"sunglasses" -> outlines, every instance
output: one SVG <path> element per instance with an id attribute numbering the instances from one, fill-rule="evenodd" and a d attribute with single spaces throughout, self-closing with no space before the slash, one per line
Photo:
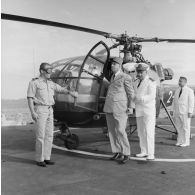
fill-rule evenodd
<path id="1" fill-rule="evenodd" d="M 52 69 L 50 68 L 48 69 L 44 69 L 42 70 L 48 74 L 51 74 L 52 73 Z"/>

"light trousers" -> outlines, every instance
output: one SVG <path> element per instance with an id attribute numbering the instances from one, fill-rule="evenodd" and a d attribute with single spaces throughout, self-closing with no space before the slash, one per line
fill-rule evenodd
<path id="1" fill-rule="evenodd" d="M 36 136 L 35 157 L 36 161 L 39 162 L 46 160 L 50 160 L 52 147 L 53 139 L 53 130 L 54 126 L 53 119 L 53 109 L 52 107 L 42 106 L 37 106 L 36 108 L 36 112 L 38 115 L 38 119 L 36 124 L 37 126 L 35 132 L 36 132 Z"/>
<path id="2" fill-rule="evenodd" d="M 109 136 L 110 140 L 111 148 L 113 153 L 121 153 L 124 155 L 130 155 L 130 147 L 126 131 L 125 131 L 128 117 L 126 113 L 114 114 L 116 113 L 106 113 L 106 117 L 108 129 Z"/>
<path id="3" fill-rule="evenodd" d="M 141 153 L 145 154 L 149 156 L 153 156 L 155 152 L 155 120 L 155 116 L 152 115 L 148 116 L 144 116 L 138 117 L 136 118 L 137 124 L 137 129 L 140 142 Z"/>
<path id="4" fill-rule="evenodd" d="M 174 120 L 177 127 L 178 132 L 178 136 L 177 141 L 179 144 L 190 144 L 190 127 L 191 119 L 190 117 L 189 119 L 187 114 L 178 114 L 174 116 Z"/>

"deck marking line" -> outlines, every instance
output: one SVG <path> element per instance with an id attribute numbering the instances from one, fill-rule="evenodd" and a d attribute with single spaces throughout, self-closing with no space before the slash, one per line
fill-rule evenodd
<path id="1" fill-rule="evenodd" d="M 70 152 L 80 154 L 91 156 L 102 157 L 108 158 L 112 157 L 112 155 L 102 154 L 94 153 L 85 151 L 77 150 L 70 150 L 64 147 L 56 146 L 58 145 L 53 144 L 53 148 L 61 150 L 68 152 Z M 195 162 L 195 159 L 173 159 L 157 158 L 153 161 L 158 162 Z M 140 158 L 134 157 L 130 157 L 131 160 L 142 161 L 146 161 L 146 158 Z"/>

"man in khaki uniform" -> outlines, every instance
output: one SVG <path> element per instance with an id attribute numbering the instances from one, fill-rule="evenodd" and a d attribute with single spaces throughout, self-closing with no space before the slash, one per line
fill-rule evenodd
<path id="1" fill-rule="evenodd" d="M 114 58 L 112 64 L 111 68 L 113 72 L 114 73 L 112 77 L 109 85 L 105 103 L 104 107 L 104 111 L 106 114 L 107 123 L 109 135 L 111 146 L 112 151 L 115 155 L 110 159 L 112 160 L 121 159 L 120 163 L 125 163 L 129 160 L 130 152 L 130 147 L 126 132 L 125 130 L 127 122 L 128 112 L 128 108 L 130 108 L 131 100 L 133 99 L 134 95 L 132 80 L 130 76 L 126 74 L 121 71 L 121 67 L 123 60 L 124 59 L 118 58 Z"/>
<path id="2" fill-rule="evenodd" d="M 46 164 L 51 165 L 55 164 L 54 163 L 54 162 L 50 160 L 53 138 L 53 110 L 52 106 L 54 105 L 54 92 L 68 93 L 73 96 L 77 98 L 77 93 L 75 92 L 71 92 L 57 84 L 51 81 L 50 76 L 52 71 L 51 67 L 52 68 L 50 64 L 46 63 L 42 63 L 40 66 L 40 77 L 35 79 L 32 79 L 29 84 L 27 93 L 28 103 L 30 109 L 31 115 L 33 120 L 35 120 L 37 125 L 36 130 L 36 161 L 38 166 L 46 167 Z"/>

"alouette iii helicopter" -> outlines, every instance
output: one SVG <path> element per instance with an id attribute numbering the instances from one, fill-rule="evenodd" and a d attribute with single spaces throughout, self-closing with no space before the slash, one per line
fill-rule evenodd
<path id="1" fill-rule="evenodd" d="M 106 127 L 106 122 L 105 115 L 103 112 L 103 108 L 105 100 L 108 83 L 110 81 L 112 74 L 111 70 L 112 56 L 110 56 L 110 50 L 119 47 L 123 47 L 120 51 L 123 55 L 123 65 L 130 63 L 137 63 L 142 62 L 147 63 L 150 67 L 149 74 L 152 79 L 156 81 L 157 85 L 156 112 L 158 117 L 162 106 L 164 107 L 169 118 L 176 130 L 176 127 L 166 107 L 172 105 L 173 95 L 173 91 L 165 89 L 162 84 L 164 80 L 171 80 L 173 77 L 173 72 L 170 68 L 165 68 L 160 64 L 152 64 L 148 61 L 144 59 L 143 55 L 141 54 L 142 46 L 140 43 L 149 42 L 188 43 L 195 43 L 195 40 L 191 39 L 176 39 L 154 38 L 131 37 L 126 34 L 117 35 L 97 30 L 68 24 L 21 16 L 13 15 L 2 13 L 0 18 L 7 20 L 43 25 L 68 29 L 90 33 L 102 36 L 116 41 L 110 48 L 102 41 L 98 42 L 89 52 L 86 56 L 79 56 L 57 61 L 52 63 L 53 69 L 51 77 L 53 81 L 72 90 L 76 90 L 78 93 L 78 97 L 74 98 L 67 94 L 55 94 L 54 116 L 55 120 L 59 126 L 60 131 L 56 136 L 64 141 L 65 146 L 70 149 L 77 148 L 79 144 L 79 139 L 77 135 L 71 133 L 68 127 Z M 135 124 L 135 113 L 129 116 L 129 124 Z M 128 73 L 134 78 L 136 77 L 135 69 Z M 172 133 L 176 133 L 158 126 L 156 127 Z"/>

